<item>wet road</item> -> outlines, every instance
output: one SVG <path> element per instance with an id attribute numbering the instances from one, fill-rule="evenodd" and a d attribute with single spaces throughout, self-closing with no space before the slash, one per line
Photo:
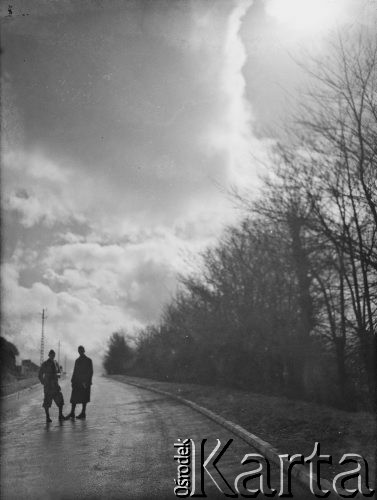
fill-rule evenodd
<path id="1" fill-rule="evenodd" d="M 116 381 L 102 377 L 95 377 L 93 386 L 92 400 L 87 409 L 87 420 L 66 421 L 60 424 L 57 419 L 57 407 L 51 410 L 52 424 L 46 425 L 42 406 L 42 387 L 38 386 L 20 395 L 1 401 L 1 496 L 3 500 L 18 499 L 121 499 L 176 498 L 173 491 L 178 462 L 173 460 L 176 438 L 192 438 L 199 448 L 202 439 L 208 438 L 208 454 L 213 448 L 218 437 L 224 445 L 228 439 L 235 439 L 219 462 L 219 468 L 233 488 L 235 476 L 256 467 L 241 466 L 241 460 L 245 453 L 256 453 L 247 444 L 204 416 L 181 404 L 163 396 Z M 210 478 L 205 474 L 205 492 L 209 498 L 226 498 L 223 493 L 219 493 Z M 294 485 L 295 498 L 315 498 Z M 65 400 L 69 401 L 70 385 L 68 379 L 61 384 Z M 278 487 L 276 470 L 272 477 L 272 486 Z M 70 411 L 67 403 L 64 412 Z"/>

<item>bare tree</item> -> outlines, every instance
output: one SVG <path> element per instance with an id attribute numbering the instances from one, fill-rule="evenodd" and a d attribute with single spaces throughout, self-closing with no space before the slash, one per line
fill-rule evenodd
<path id="1" fill-rule="evenodd" d="M 377 38 L 366 31 L 346 43 L 340 36 L 332 48 L 332 53 L 326 61 L 318 62 L 311 72 L 316 84 L 311 90 L 303 109 L 304 115 L 298 120 L 304 132 L 300 137 L 308 158 L 305 170 L 306 178 L 315 189 L 307 191 L 315 218 L 318 232 L 326 236 L 336 252 L 340 276 L 340 293 L 347 297 L 352 311 L 352 316 L 345 306 L 345 298 L 342 299 L 343 316 L 341 324 L 343 332 L 340 338 L 344 338 L 345 323 L 351 326 L 357 335 L 370 398 L 376 405 L 376 355 L 377 351 L 376 316 L 377 252 L 376 242 L 377 218 Z"/>

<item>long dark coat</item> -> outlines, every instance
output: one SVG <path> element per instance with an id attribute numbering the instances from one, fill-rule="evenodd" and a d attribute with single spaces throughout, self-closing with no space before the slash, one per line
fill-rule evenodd
<path id="1" fill-rule="evenodd" d="M 85 355 L 79 357 L 75 362 L 73 374 L 71 379 L 72 385 L 72 392 L 70 400 L 71 404 L 86 403 L 90 401 L 90 393 L 92 381 L 93 371 L 93 367 L 92 360 Z"/>

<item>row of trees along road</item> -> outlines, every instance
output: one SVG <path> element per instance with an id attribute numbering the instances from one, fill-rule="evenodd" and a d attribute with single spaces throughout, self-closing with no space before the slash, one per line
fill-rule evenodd
<path id="1" fill-rule="evenodd" d="M 5 337 L 0 336 L 0 362 L 1 376 L 1 380 L 2 386 L 8 379 L 11 380 L 17 375 L 16 358 L 19 354 L 18 348 L 12 343 L 4 338 Z"/>
<path id="2" fill-rule="evenodd" d="M 376 409 L 376 391 L 377 343 L 376 339 L 377 269 L 377 45 L 375 37 L 365 34 L 347 45 L 341 38 L 333 47 L 331 56 L 311 64 L 312 85 L 299 107 L 284 140 L 277 144 L 272 154 L 274 170 L 265 180 L 259 200 L 249 201 L 244 195 L 240 199 L 247 211 L 244 221 L 228 229 L 216 246 L 204 252 L 200 269 L 188 276 L 181 277 L 179 290 L 164 312 L 159 325 L 149 326 L 141 332 L 134 355 L 133 374 L 173 380 L 231 385 L 252 390 L 312 400 L 350 409 L 361 408 Z"/>

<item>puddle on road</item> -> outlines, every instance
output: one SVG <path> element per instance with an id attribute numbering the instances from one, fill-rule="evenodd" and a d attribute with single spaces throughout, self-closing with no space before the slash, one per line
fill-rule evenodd
<path id="1" fill-rule="evenodd" d="M 148 405 L 152 403 L 159 403 L 163 402 L 168 401 L 168 397 L 162 397 L 164 398 L 160 398 L 137 400 L 131 401 L 124 403 L 118 404 L 117 407 L 132 406 L 143 406 Z"/>

